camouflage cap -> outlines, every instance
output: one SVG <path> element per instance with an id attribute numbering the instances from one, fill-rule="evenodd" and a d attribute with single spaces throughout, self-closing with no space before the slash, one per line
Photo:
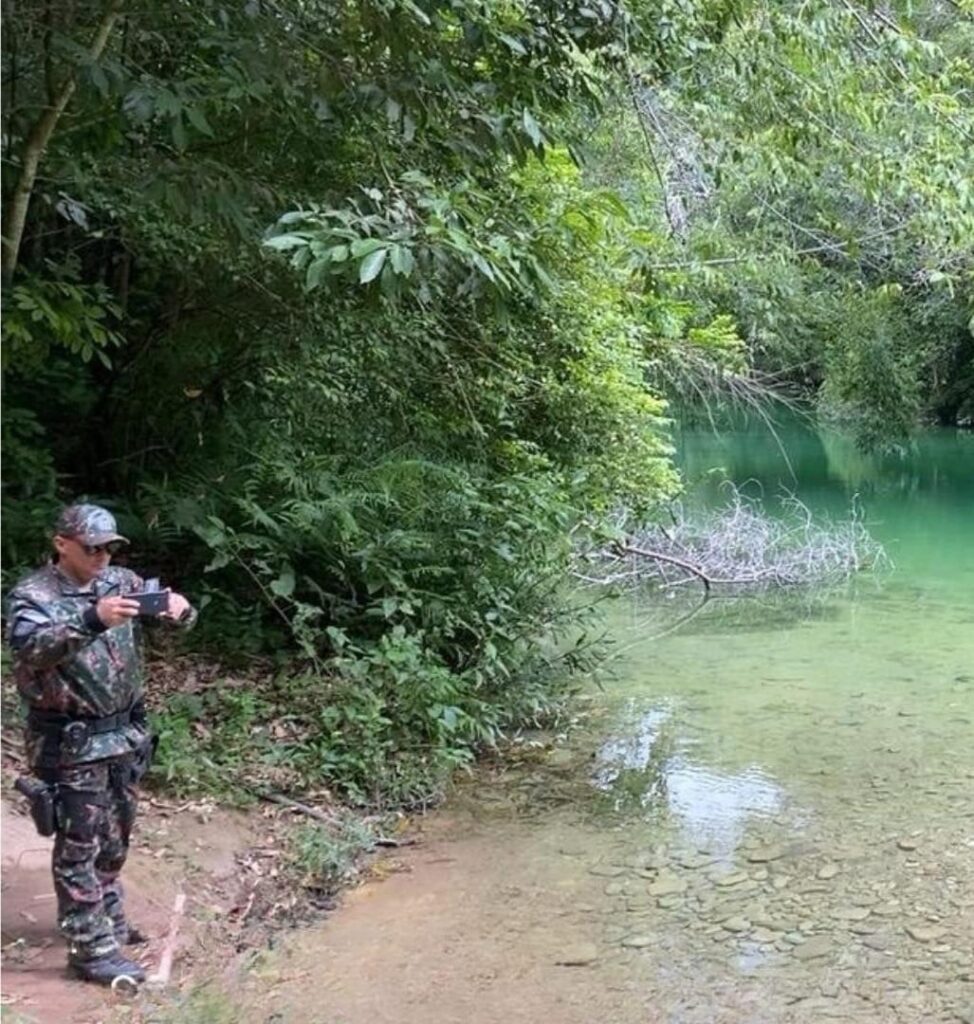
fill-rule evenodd
<path id="1" fill-rule="evenodd" d="M 58 535 L 76 539 L 85 544 L 96 545 L 104 544 L 114 541 L 119 541 L 127 544 L 128 540 L 117 532 L 117 525 L 114 516 L 105 508 L 91 504 L 76 504 L 64 508 L 58 518 L 55 529 Z"/>

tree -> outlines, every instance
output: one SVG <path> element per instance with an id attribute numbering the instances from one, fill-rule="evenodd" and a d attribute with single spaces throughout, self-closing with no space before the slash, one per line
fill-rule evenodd
<path id="1" fill-rule="evenodd" d="M 904 436 L 922 414 L 954 423 L 972 412 L 971 262 L 974 216 L 970 154 L 974 131 L 969 53 L 974 40 L 974 20 L 969 5 L 937 2 L 878 8 L 844 0 L 839 3 L 671 5 L 680 46 L 653 60 L 637 55 L 630 65 L 631 87 L 645 137 L 630 130 L 632 151 L 644 146 L 643 163 L 660 171 L 644 180 L 643 202 L 670 237 L 667 254 L 657 254 L 650 269 L 667 278 L 677 295 L 695 295 L 701 312 L 730 313 L 741 327 L 753 365 L 811 388 L 825 408 L 853 414 L 867 443 L 881 443 Z"/>

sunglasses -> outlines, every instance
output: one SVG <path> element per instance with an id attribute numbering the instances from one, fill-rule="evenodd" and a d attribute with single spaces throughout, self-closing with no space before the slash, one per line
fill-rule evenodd
<path id="1" fill-rule="evenodd" d="M 91 545 L 82 543 L 77 541 L 88 557 L 106 552 L 111 556 L 116 555 L 125 545 L 118 541 L 114 541 L 98 545 Z"/>

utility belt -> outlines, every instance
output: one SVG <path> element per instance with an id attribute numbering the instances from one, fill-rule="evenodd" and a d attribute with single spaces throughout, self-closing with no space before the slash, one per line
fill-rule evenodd
<path id="1" fill-rule="evenodd" d="M 81 756 L 89 746 L 93 736 L 118 731 L 133 722 L 139 725 L 145 725 L 145 706 L 139 703 L 112 715 L 99 717 L 70 716 L 59 712 L 31 709 L 27 714 L 27 729 L 44 737 L 41 758 L 41 767 L 57 767 L 62 751 L 72 757 Z"/>
<path id="2" fill-rule="evenodd" d="M 57 782 L 57 770 L 62 750 L 72 756 L 83 755 L 93 736 L 120 730 L 132 722 L 144 728 L 147 724 L 144 705 L 140 703 L 110 716 L 94 717 L 74 717 L 55 712 L 33 709 L 28 712 L 27 727 L 44 738 L 36 776 L 22 776 L 15 781 L 15 788 L 28 799 L 32 819 L 39 834 L 44 837 L 54 834 L 73 801 L 80 799 L 89 804 L 108 804 L 107 794 L 79 793 L 70 790 L 62 791 Z M 150 768 L 158 738 L 147 733 L 144 742 L 129 754 L 113 759 L 109 767 L 109 785 L 120 793 L 130 785 L 137 785 Z"/>

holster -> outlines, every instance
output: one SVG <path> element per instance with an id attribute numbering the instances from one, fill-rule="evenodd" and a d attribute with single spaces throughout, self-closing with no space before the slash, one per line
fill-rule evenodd
<path id="1" fill-rule="evenodd" d="M 150 769 L 158 743 L 158 736 L 147 732 L 143 741 L 133 753 L 130 764 L 130 779 L 133 784 L 138 785 Z"/>
<path id="2" fill-rule="evenodd" d="M 54 786 L 32 776 L 20 776 L 15 783 L 15 788 L 28 799 L 31 817 L 39 835 L 46 837 L 53 835 L 56 829 L 55 794 Z"/>

